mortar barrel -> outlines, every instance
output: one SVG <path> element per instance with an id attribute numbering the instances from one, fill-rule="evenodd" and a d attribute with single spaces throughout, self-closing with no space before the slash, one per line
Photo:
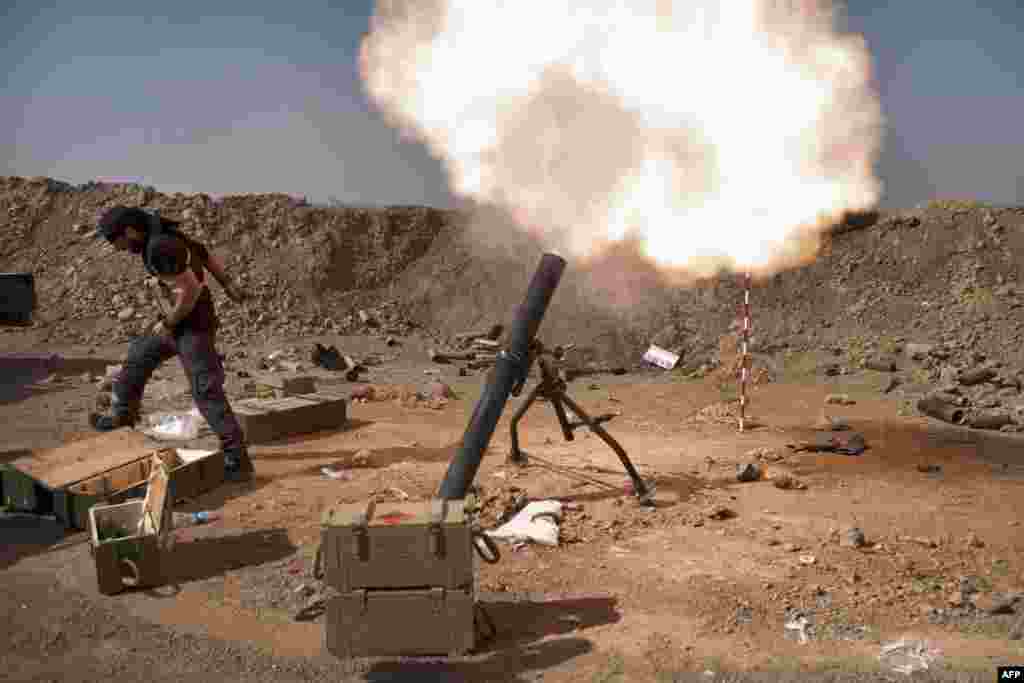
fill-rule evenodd
<path id="1" fill-rule="evenodd" d="M 461 499 L 465 497 L 475 477 L 512 389 L 528 372 L 530 347 L 564 271 L 567 262 L 557 254 L 545 253 L 528 287 L 523 303 L 518 307 L 515 319 L 510 329 L 508 347 L 499 354 L 465 432 L 458 452 L 451 462 L 439 490 L 439 497 L 443 499 Z"/>

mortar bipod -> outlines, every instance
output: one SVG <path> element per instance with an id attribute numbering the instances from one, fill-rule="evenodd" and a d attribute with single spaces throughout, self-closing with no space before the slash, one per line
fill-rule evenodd
<path id="1" fill-rule="evenodd" d="M 510 393 L 517 397 L 523 388 L 531 366 L 535 361 L 540 369 L 541 377 L 539 382 L 529 393 L 510 421 L 511 447 L 507 462 L 520 466 L 526 466 L 529 460 L 519 447 L 518 428 L 519 422 L 534 402 L 542 397 L 548 400 L 554 409 L 564 437 L 566 441 L 574 441 L 574 429 L 585 426 L 604 441 L 617 455 L 632 482 L 635 495 L 640 503 L 646 505 L 653 504 L 654 488 L 643 481 L 624 449 L 600 424 L 611 419 L 611 414 L 592 418 L 566 394 L 566 382 L 553 371 L 542 355 L 547 354 L 560 358 L 562 354 L 561 346 L 553 352 L 546 351 L 541 342 L 534 340 L 523 376 Z M 579 420 L 570 424 L 566 411 L 566 406 Z"/>

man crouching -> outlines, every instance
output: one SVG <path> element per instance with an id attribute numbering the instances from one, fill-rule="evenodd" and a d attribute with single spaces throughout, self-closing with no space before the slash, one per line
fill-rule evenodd
<path id="1" fill-rule="evenodd" d="M 96 430 L 107 431 L 136 424 L 146 384 L 155 370 L 165 361 L 177 355 L 189 380 L 196 407 L 220 439 L 225 458 L 226 476 L 230 481 L 250 480 L 253 470 L 243 433 L 224 392 L 225 372 L 214 342 L 218 323 L 213 301 L 205 276 L 206 269 L 219 281 L 232 300 L 241 301 L 245 296 L 227 277 L 222 263 L 204 246 L 177 230 L 179 224 L 137 207 L 116 206 L 104 213 L 96 232 L 119 250 L 141 255 L 144 267 L 164 290 L 174 292 L 173 302 L 165 306 L 165 314 L 150 334 L 138 337 L 132 342 L 120 373 L 113 379 L 113 401 L 110 415 L 91 414 L 90 421 Z"/>

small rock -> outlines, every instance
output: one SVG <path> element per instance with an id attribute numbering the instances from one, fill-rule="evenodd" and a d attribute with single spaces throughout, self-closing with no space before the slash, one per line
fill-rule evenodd
<path id="1" fill-rule="evenodd" d="M 907 343 L 904 347 L 904 353 L 914 360 L 922 360 L 928 357 L 934 349 L 934 345 L 929 344 Z"/>
<path id="2" fill-rule="evenodd" d="M 783 490 L 802 490 L 806 489 L 806 485 L 802 482 L 794 477 L 786 473 L 782 473 L 773 477 L 772 480 L 774 487 Z"/>
<path id="3" fill-rule="evenodd" d="M 361 385 L 363 386 L 358 386 L 353 389 L 350 395 L 351 399 L 356 399 L 373 400 L 374 396 L 374 388 L 370 385 Z"/>
<path id="4" fill-rule="evenodd" d="M 356 467 L 364 467 L 369 465 L 372 457 L 372 452 L 367 449 L 361 449 L 353 455 L 352 461 L 352 465 Z"/>
<path id="5" fill-rule="evenodd" d="M 1008 634 L 1008 639 L 1012 641 L 1018 641 L 1024 639 L 1024 616 L 1023 614 L 1011 628 Z"/>
<path id="6" fill-rule="evenodd" d="M 454 398 L 454 393 L 448 385 L 440 381 L 433 381 L 428 384 L 427 392 L 430 397 L 437 400 Z"/>
<path id="7" fill-rule="evenodd" d="M 864 532 L 859 527 L 853 527 L 847 530 L 844 544 L 846 547 L 861 548 L 866 545 L 866 540 Z"/>
<path id="8" fill-rule="evenodd" d="M 724 520 L 733 518 L 737 516 L 736 512 L 722 505 L 713 505 L 708 511 L 706 515 L 708 518 L 716 520 Z"/>
<path id="9" fill-rule="evenodd" d="M 846 431 L 850 429 L 848 422 L 844 418 L 822 415 L 819 419 L 812 427 L 818 431 Z"/>
<path id="10" fill-rule="evenodd" d="M 771 462 L 777 462 L 782 460 L 785 458 L 785 454 L 778 449 L 763 447 L 759 448 L 756 448 L 746 453 L 745 457 L 757 460 L 763 460 Z"/>
<path id="11" fill-rule="evenodd" d="M 117 319 L 122 322 L 127 321 L 134 317 L 136 312 L 133 307 L 126 307 L 121 310 L 117 315 Z"/>
<path id="12" fill-rule="evenodd" d="M 830 394 L 825 397 L 824 404 L 845 405 L 853 405 L 857 402 L 845 394 Z"/>
<path id="13" fill-rule="evenodd" d="M 797 552 L 803 548 L 798 544 L 793 543 L 789 542 L 784 544 L 782 549 L 786 552 Z"/>
<path id="14" fill-rule="evenodd" d="M 960 592 L 965 595 L 971 595 L 979 592 L 979 578 L 976 576 L 968 575 L 959 577 L 958 582 L 958 587 Z"/>
<path id="15" fill-rule="evenodd" d="M 965 542 L 968 548 L 983 548 L 985 544 L 975 533 L 971 532 L 966 536 Z"/>
<path id="16" fill-rule="evenodd" d="M 807 566 L 812 565 L 816 563 L 816 556 L 808 554 L 806 555 L 801 555 L 799 558 L 800 563 Z"/>
<path id="17" fill-rule="evenodd" d="M 743 482 L 750 482 L 759 480 L 761 476 L 761 471 L 758 465 L 751 463 L 737 465 L 737 480 Z"/>

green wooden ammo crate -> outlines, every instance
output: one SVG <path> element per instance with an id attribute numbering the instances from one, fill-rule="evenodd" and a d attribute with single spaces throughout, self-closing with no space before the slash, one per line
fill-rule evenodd
<path id="1" fill-rule="evenodd" d="M 164 550 L 173 527 L 169 493 L 169 474 L 159 455 L 152 455 L 150 464 L 151 474 L 148 478 L 145 499 L 133 499 L 117 504 L 95 504 L 88 511 L 89 548 L 94 560 L 98 590 L 105 595 L 114 595 L 128 588 L 156 587 L 162 584 L 165 578 L 163 568 Z"/>
<path id="2" fill-rule="evenodd" d="M 427 655 L 460 656 L 474 649 L 477 639 L 475 620 L 475 596 L 471 589 L 449 589 L 436 587 L 427 589 L 357 590 L 330 599 L 326 605 L 325 650 L 340 658 L 384 656 L 420 656 Z"/>
<path id="3" fill-rule="evenodd" d="M 131 430 L 118 430 L 19 458 L 8 464 L 2 478 L 2 492 L 4 504 L 11 508 L 55 517 L 71 528 L 86 529 L 89 508 L 100 502 L 115 503 L 142 496 L 146 493 L 153 455 L 157 453 L 169 470 L 171 501 L 195 497 L 220 485 L 224 480 L 224 460 L 220 451 L 193 451 L 155 447 L 142 433 Z"/>
<path id="4" fill-rule="evenodd" d="M 461 500 L 388 503 L 371 501 L 365 504 L 341 505 L 325 511 L 322 519 L 321 550 L 325 583 L 344 593 L 359 589 L 441 587 L 460 590 L 473 585 L 474 575 L 472 513 L 467 514 L 466 501 Z"/>
<path id="5" fill-rule="evenodd" d="M 341 428 L 347 423 L 346 397 L 326 391 L 320 391 L 314 394 L 305 394 L 276 399 L 250 399 L 233 402 L 232 408 L 250 444 L 264 443 L 291 436 Z"/>

